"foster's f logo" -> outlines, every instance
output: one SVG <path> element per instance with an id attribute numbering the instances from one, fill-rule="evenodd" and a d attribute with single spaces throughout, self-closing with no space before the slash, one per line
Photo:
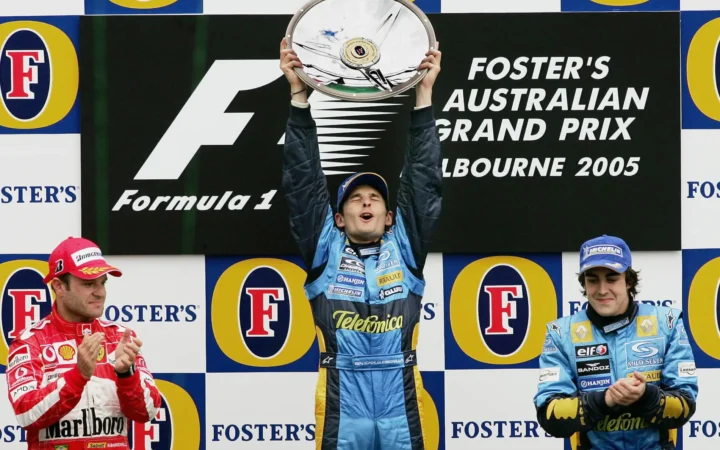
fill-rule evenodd
<path id="1" fill-rule="evenodd" d="M 481 364 L 498 365 L 515 364 L 532 364 L 532 360 L 538 357 L 543 347 L 547 323 L 557 318 L 558 301 L 553 281 L 544 267 L 535 262 L 525 258 L 506 256 L 494 256 L 477 259 L 468 264 L 464 258 L 458 258 L 460 268 L 452 286 L 449 305 L 449 325 L 460 352 Z M 459 353 L 452 357 L 460 362 L 458 368 L 473 368 L 478 366 L 467 363 Z M 446 266 L 452 274 L 453 260 L 449 259 Z M 447 351 L 451 353 L 455 351 L 451 346 Z"/>
<path id="2" fill-rule="evenodd" d="M 278 319 L 278 306 L 276 302 L 285 300 L 284 294 L 284 290 L 279 288 L 246 288 L 245 292 L 250 297 L 251 307 L 251 317 L 250 321 L 251 325 L 250 329 L 246 331 L 246 336 L 251 337 L 274 337 L 274 331 L 270 326 L 270 322 L 276 322 Z"/>
<path id="3" fill-rule="evenodd" d="M 516 299 L 522 296 L 522 285 L 505 285 L 503 286 L 485 286 L 484 290 L 489 296 L 490 325 L 484 329 L 486 334 L 513 334 L 513 329 L 509 324 L 509 319 L 517 319 L 517 301 L 510 298 Z"/>
<path id="4" fill-rule="evenodd" d="M 39 289 L 9 289 L 6 294 L 11 297 L 14 306 L 13 327 L 8 336 L 12 339 L 17 338 L 22 330 L 36 323 L 40 320 L 40 307 L 38 303 L 44 303 L 48 301 L 45 290 Z"/>
<path id="5" fill-rule="evenodd" d="M 44 274 L 47 270 L 47 262 L 36 260 L 11 260 L 0 263 L 0 306 L 0 328 L 2 332 L 0 340 L 0 364 L 5 365 L 7 360 L 9 344 L 21 335 L 22 331 L 37 323 L 51 311 L 53 296 L 52 292 L 43 281 Z"/>
<path id="6" fill-rule="evenodd" d="M 38 65 L 45 63 L 45 50 L 6 50 L 4 55 L 9 61 L 10 66 L 11 82 L 10 90 L 6 94 L 6 99 L 34 99 L 35 95 L 30 86 L 37 84 L 39 79 L 38 72 Z"/>

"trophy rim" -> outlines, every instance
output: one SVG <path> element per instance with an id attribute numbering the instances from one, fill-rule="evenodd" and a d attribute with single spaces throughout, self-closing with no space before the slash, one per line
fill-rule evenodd
<path id="1" fill-rule="evenodd" d="M 323 85 L 310 78 L 304 70 L 296 67 L 294 71 L 299 78 L 309 87 L 320 91 L 331 97 L 358 102 L 383 100 L 397 96 L 415 87 L 427 75 L 427 69 L 421 70 L 406 82 L 390 91 L 385 91 L 372 94 L 349 94 L 333 91 L 327 88 Z M 429 50 L 433 50 L 437 48 L 437 43 L 434 29 L 428 17 L 419 7 L 409 0 L 391 0 L 402 5 L 415 14 L 422 23 L 430 42 Z M 287 49 L 293 49 L 293 32 L 297 24 L 304 15 L 315 6 L 329 0 L 309 0 L 294 14 L 286 29 L 285 36 L 287 40 Z"/>

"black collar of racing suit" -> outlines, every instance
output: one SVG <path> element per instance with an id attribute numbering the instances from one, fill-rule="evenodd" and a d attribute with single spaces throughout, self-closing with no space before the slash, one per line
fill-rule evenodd
<path id="1" fill-rule="evenodd" d="M 604 333 L 608 333 L 619 330 L 629 325 L 634 321 L 639 309 L 636 301 L 632 300 L 629 304 L 627 310 L 623 313 L 619 315 L 608 317 L 600 316 L 588 303 L 587 312 L 587 316 L 595 327 L 604 331 Z"/>
<path id="2" fill-rule="evenodd" d="M 354 251 L 356 255 L 362 258 L 373 255 L 376 255 L 380 253 L 381 239 L 373 243 L 365 244 L 361 244 L 353 243 L 348 237 L 347 241 L 347 245 Z"/>

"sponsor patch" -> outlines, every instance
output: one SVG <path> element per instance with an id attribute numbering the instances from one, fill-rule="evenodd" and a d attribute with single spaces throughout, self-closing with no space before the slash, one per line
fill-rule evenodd
<path id="1" fill-rule="evenodd" d="M 576 346 L 575 349 L 575 354 L 577 359 L 592 358 L 592 357 L 605 356 L 609 355 L 609 350 L 607 344 L 594 344 L 596 345 Z"/>
<path id="2" fill-rule="evenodd" d="M 610 374 L 610 361 L 607 357 L 603 359 L 601 359 L 590 361 L 581 361 L 576 363 L 577 372 L 579 376 Z"/>
<path id="3" fill-rule="evenodd" d="M 548 368 L 541 368 L 539 376 L 539 383 L 559 381 L 561 368 L 559 367 L 550 367 Z"/>
<path id="4" fill-rule="evenodd" d="M 659 370 L 652 370 L 654 371 L 641 372 L 645 377 L 647 382 L 659 382 L 661 379 L 661 371 Z M 629 375 L 628 373 L 628 378 L 634 378 L 634 373 L 630 373 Z"/>
<path id="5" fill-rule="evenodd" d="M 76 350 L 74 346 L 69 344 L 63 344 L 58 347 L 57 352 L 63 362 L 76 361 Z"/>
<path id="6" fill-rule="evenodd" d="M 107 448 L 107 443 L 103 442 L 91 442 L 87 444 L 87 449 L 94 449 L 103 448 Z"/>
<path id="7" fill-rule="evenodd" d="M 400 260 L 394 258 L 380 263 L 376 265 L 376 271 L 379 272 L 390 269 L 401 266 L 400 265 Z"/>
<path id="8" fill-rule="evenodd" d="M 62 375 L 69 369 L 65 369 L 63 370 L 59 370 L 51 372 L 46 372 L 43 376 L 43 381 L 42 385 L 43 387 L 51 383 L 56 380 Z"/>
<path id="9" fill-rule="evenodd" d="M 339 270 L 342 270 L 347 272 L 359 274 L 364 275 L 365 273 L 364 266 L 363 262 L 352 258 L 346 257 L 341 257 L 341 261 L 339 266 Z"/>
<path id="10" fill-rule="evenodd" d="M 658 366 L 664 363 L 665 338 L 657 338 L 647 340 L 633 341 L 625 344 L 626 349 L 626 364 L 628 369 L 635 369 L 639 367 L 650 366 Z"/>
<path id="11" fill-rule="evenodd" d="M 557 337 L 562 337 L 561 334 L 561 330 L 559 326 L 555 323 L 551 323 L 549 326 L 549 329 L 554 332 L 559 336 Z"/>
<path id="12" fill-rule="evenodd" d="M 377 282 L 378 286 L 384 286 L 396 282 L 403 281 L 403 275 L 402 271 L 395 271 L 381 276 L 377 277 Z"/>
<path id="13" fill-rule="evenodd" d="M 585 378 L 579 381 L 580 389 L 584 391 L 599 389 L 607 387 L 611 385 L 611 379 L 610 374 L 606 376 Z"/>
<path id="14" fill-rule="evenodd" d="M 147 385 L 155 386 L 154 378 L 143 371 L 140 371 L 140 374 L 141 380 L 145 381 Z"/>
<path id="15" fill-rule="evenodd" d="M 336 282 L 340 284 L 344 284 L 349 285 L 355 287 L 364 287 L 365 283 L 365 279 L 360 277 L 350 275 L 338 274 L 336 278 Z"/>
<path id="16" fill-rule="evenodd" d="M 104 345 L 100 347 L 100 348 L 96 362 L 99 363 L 103 363 L 107 362 L 106 357 L 106 352 L 105 347 Z"/>
<path id="17" fill-rule="evenodd" d="M 372 247 L 360 248 L 359 250 L 360 256 L 364 256 L 362 257 L 378 254 L 380 253 L 380 249 L 377 245 Z"/>
<path id="18" fill-rule="evenodd" d="M 24 364 L 30 363 L 30 355 L 28 345 L 21 346 L 14 352 L 9 356 L 8 369 L 6 370 L 10 371 L 17 366 Z"/>
<path id="19" fill-rule="evenodd" d="M 587 246 L 583 248 L 583 260 L 584 260 L 592 256 L 600 254 L 611 255 L 622 257 L 623 255 L 622 249 L 620 247 L 613 245 L 596 245 L 594 246 Z"/>
<path id="20" fill-rule="evenodd" d="M 671 308 L 665 316 L 666 320 L 666 325 L 668 329 L 672 330 L 674 326 L 676 318 L 673 313 L 672 309 Z"/>
<path id="21" fill-rule="evenodd" d="M 682 361 L 678 363 L 678 377 L 696 377 L 696 367 L 695 362 L 691 361 Z"/>
<path id="22" fill-rule="evenodd" d="M 688 346 L 690 345 L 686 330 L 683 323 L 679 323 L 677 326 L 677 332 L 679 336 L 679 344 Z"/>
<path id="23" fill-rule="evenodd" d="M 403 293 L 403 286 L 395 286 L 390 288 L 386 289 L 380 291 L 379 296 L 380 299 L 383 299 L 392 295 Z"/>
<path id="24" fill-rule="evenodd" d="M 631 320 L 627 317 L 619 321 L 603 327 L 603 331 L 606 333 L 610 333 L 611 332 L 619 329 L 629 324 Z"/>
<path id="25" fill-rule="evenodd" d="M 74 253 L 71 255 L 77 267 L 88 262 L 96 260 L 104 261 L 104 259 L 101 250 L 98 248 L 87 248 Z"/>
<path id="26" fill-rule="evenodd" d="M 637 337 L 643 337 L 656 336 L 658 332 L 657 316 L 638 316 L 636 320 L 637 326 Z"/>
<path id="27" fill-rule="evenodd" d="M 29 382 L 34 380 L 34 369 L 30 366 L 27 367 L 23 366 L 19 366 L 14 370 L 6 373 L 7 383 L 9 388 L 12 388 L 18 385 Z"/>
<path id="28" fill-rule="evenodd" d="M 545 341 L 543 345 L 543 349 L 542 353 L 552 353 L 557 352 L 557 348 L 554 344 L 552 340 L 551 336 L 547 335 L 545 339 Z"/>
<path id="29" fill-rule="evenodd" d="M 37 381 L 32 381 L 22 385 L 16 388 L 10 390 L 10 395 L 14 403 L 16 401 L 20 398 L 25 394 L 37 388 Z"/>
<path id="30" fill-rule="evenodd" d="M 336 286 L 331 284 L 328 288 L 329 293 L 354 297 L 364 297 L 364 292 L 360 290 L 347 288 Z"/>
<path id="31" fill-rule="evenodd" d="M 574 343 L 588 343 L 593 341 L 592 325 L 589 320 L 575 323 L 571 324 L 571 341 Z"/>

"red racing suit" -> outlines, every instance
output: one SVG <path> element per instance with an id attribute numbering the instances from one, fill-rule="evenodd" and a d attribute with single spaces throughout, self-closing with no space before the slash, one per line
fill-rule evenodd
<path id="1" fill-rule="evenodd" d="M 130 420 L 144 423 L 154 418 L 160 405 L 160 394 L 142 356 L 137 356 L 134 369 L 129 376 L 118 377 L 114 371 L 115 351 L 125 329 L 116 323 L 97 319 L 90 323 L 72 323 L 64 320 L 58 315 L 55 304 L 51 313 L 36 324 L 24 330 L 12 343 L 9 350 L 7 370 L 8 395 L 18 422 L 27 431 L 28 450 L 128 449 L 127 432 Z M 77 367 L 78 349 L 84 335 L 102 331 L 105 335 L 105 342 L 101 348 L 95 371 L 90 380 L 85 379 Z"/>

